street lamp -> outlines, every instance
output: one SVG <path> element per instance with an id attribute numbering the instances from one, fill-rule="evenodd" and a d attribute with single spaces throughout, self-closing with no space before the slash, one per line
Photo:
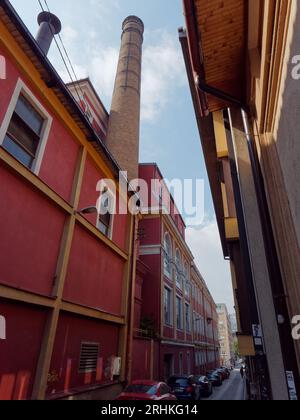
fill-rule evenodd
<path id="1" fill-rule="evenodd" d="M 83 210 L 78 211 L 79 214 L 85 215 L 98 214 L 98 209 L 94 206 L 90 206 L 92 207 L 88 207 L 81 209 Z"/>

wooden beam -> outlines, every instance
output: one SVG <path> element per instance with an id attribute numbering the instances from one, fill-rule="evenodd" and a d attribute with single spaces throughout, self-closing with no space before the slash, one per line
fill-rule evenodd
<path id="1" fill-rule="evenodd" d="M 63 295 L 63 293 L 69 260 L 76 221 L 75 212 L 71 213 L 66 222 L 62 239 L 61 244 L 56 273 L 56 282 L 53 289 L 53 295 L 57 297 L 54 309 L 48 315 L 47 322 L 43 337 L 41 349 L 38 362 L 32 395 L 32 399 L 40 400 L 44 400 L 46 395 L 47 384 L 55 340 Z M 82 182 L 83 172 L 86 159 L 86 151 L 82 149 L 78 157 L 77 168 L 73 183 L 72 194 L 72 198 L 74 205 L 78 204 Z"/>
<path id="2" fill-rule="evenodd" d="M 29 170 L 20 163 L 13 157 L 2 148 L 0 146 L 0 163 L 1 163 L 18 176 L 26 183 L 28 183 L 31 187 L 35 189 L 39 192 L 44 195 L 44 197 L 49 199 L 57 206 L 62 209 L 65 213 L 71 214 L 73 211 L 72 207 L 63 199 L 48 186 L 39 178 Z"/>
<path id="3" fill-rule="evenodd" d="M 29 292 L 3 285 L 0 284 L 0 297 L 6 299 L 26 304 L 35 305 L 39 306 L 53 309 L 55 305 L 55 300 L 51 299 L 52 298 L 45 297 Z"/>
<path id="4" fill-rule="evenodd" d="M 101 241 L 113 251 L 120 257 L 124 260 L 127 261 L 129 256 L 114 243 L 108 238 L 104 235 L 93 225 L 86 219 L 78 213 L 75 214 L 76 222 L 78 223 L 87 230 L 91 233 L 98 239 Z"/>
<path id="5" fill-rule="evenodd" d="M 121 326 L 125 326 L 125 318 L 122 316 L 113 315 L 96 309 L 89 308 L 76 304 L 64 301 L 60 304 L 60 310 L 68 313 L 89 318 L 100 321 L 107 322 Z"/>

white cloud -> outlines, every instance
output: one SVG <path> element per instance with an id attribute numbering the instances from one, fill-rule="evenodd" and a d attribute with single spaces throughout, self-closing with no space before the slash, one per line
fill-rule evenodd
<path id="1" fill-rule="evenodd" d="M 141 120 L 154 123 L 163 112 L 167 106 L 174 98 L 179 86 L 183 86 L 186 82 L 186 76 L 180 45 L 176 37 L 165 31 L 161 30 L 146 32 L 145 37 L 147 40 L 144 47 L 143 56 Z M 64 30 L 62 34 L 78 78 L 89 76 L 94 84 L 100 96 L 106 104 L 110 103 L 113 92 L 119 53 L 119 47 L 102 47 L 97 41 L 97 33 L 92 27 L 87 33 L 88 40 L 84 51 L 80 51 L 78 33 L 72 26 L 67 26 Z M 57 66 L 64 81 L 69 81 L 68 75 L 63 65 L 56 58 Z M 89 63 L 88 66 L 84 63 Z"/>
<path id="2" fill-rule="evenodd" d="M 230 312 L 233 312 L 234 303 L 233 298 L 233 293 L 231 280 L 230 267 L 228 262 L 224 260 L 220 240 L 217 223 L 216 221 L 212 221 L 202 228 L 191 228 L 187 229 L 186 238 L 189 245 L 195 257 L 195 261 L 207 284 L 217 304 L 218 303 L 226 303 Z"/>
<path id="3" fill-rule="evenodd" d="M 162 112 L 172 98 L 172 94 L 179 86 L 184 84 L 186 79 L 185 76 L 184 65 L 180 49 L 178 40 L 173 38 L 169 33 L 162 31 L 156 31 L 151 34 L 144 34 L 154 39 L 154 42 L 149 44 L 144 48 L 143 63 L 142 94 L 142 119 L 148 121 L 154 121 Z"/>
<path id="4" fill-rule="evenodd" d="M 113 91 L 117 68 L 119 52 L 116 48 L 109 47 L 103 49 L 99 52 L 94 50 L 93 58 L 91 58 L 91 66 L 89 70 L 91 79 L 95 84 L 95 86 L 100 96 L 103 95 L 107 98 L 111 99 Z"/>

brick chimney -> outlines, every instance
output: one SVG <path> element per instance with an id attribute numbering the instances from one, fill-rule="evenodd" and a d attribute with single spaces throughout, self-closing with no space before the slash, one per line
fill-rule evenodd
<path id="1" fill-rule="evenodd" d="M 123 171 L 127 171 L 129 181 L 138 177 L 139 146 L 140 128 L 141 86 L 142 50 L 144 27 L 143 23 L 137 16 L 128 16 L 123 23 L 122 41 L 111 109 L 106 143 L 109 149 Z"/>

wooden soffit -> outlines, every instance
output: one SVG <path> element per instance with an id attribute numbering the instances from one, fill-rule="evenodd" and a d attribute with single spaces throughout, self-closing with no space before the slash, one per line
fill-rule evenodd
<path id="1" fill-rule="evenodd" d="M 204 80 L 209 85 L 225 92 L 243 101 L 245 93 L 246 57 L 247 32 L 248 20 L 248 0 L 194 0 L 194 10 L 198 33 L 200 50 L 199 52 L 203 60 Z M 213 112 L 224 108 L 224 101 L 217 99 L 208 94 L 208 105 L 209 111 Z"/>

